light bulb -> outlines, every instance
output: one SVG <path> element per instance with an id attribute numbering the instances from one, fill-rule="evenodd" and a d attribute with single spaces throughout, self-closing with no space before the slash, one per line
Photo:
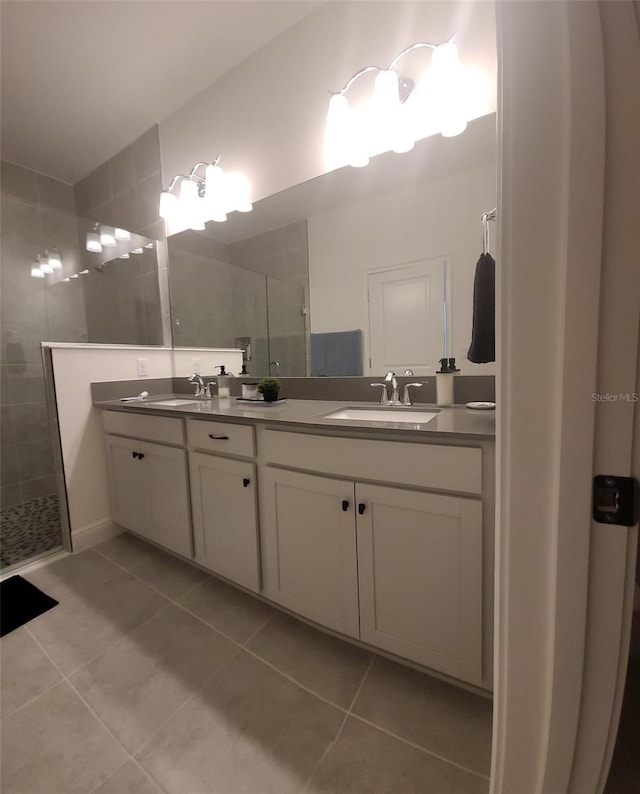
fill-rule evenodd
<path id="1" fill-rule="evenodd" d="M 132 249 L 132 251 L 130 253 L 138 255 L 144 253 L 144 249 L 140 247 L 141 248 Z"/>
<path id="2" fill-rule="evenodd" d="M 154 247 L 154 243 L 152 242 L 150 242 L 142 246 L 146 249 L 153 249 Z"/>
<path id="3" fill-rule="evenodd" d="M 88 269 L 84 269 L 80 271 L 79 270 L 79 275 L 85 275 L 89 274 L 89 270 Z"/>
<path id="4" fill-rule="evenodd" d="M 100 225 L 100 242 L 102 246 L 109 247 L 116 245 L 116 240 L 114 231 L 113 227 L 106 225 Z"/>
<path id="5" fill-rule="evenodd" d="M 72 279 L 77 279 L 79 278 L 79 274 L 77 273 L 70 275 L 71 280 Z"/>
<path id="6" fill-rule="evenodd" d="M 126 252 L 118 256 L 119 259 L 129 259 L 130 257 L 129 253 Z"/>
<path id="7" fill-rule="evenodd" d="M 86 250 L 92 252 L 100 253 L 103 250 L 98 233 L 94 231 L 87 233 L 86 244 Z"/>
<path id="8" fill-rule="evenodd" d="M 63 279 L 63 282 L 67 283 L 71 281 L 70 277 L 67 277 Z"/>
<path id="9" fill-rule="evenodd" d="M 333 94 L 329 103 L 325 133 L 325 160 L 328 167 L 332 170 L 344 165 L 348 159 L 347 155 L 350 121 L 350 112 L 347 97 L 342 94 Z"/>
<path id="10" fill-rule="evenodd" d="M 47 258 L 43 255 L 39 255 L 37 259 L 38 266 L 42 273 L 46 275 L 50 275 L 53 271 L 53 267 L 49 265 Z"/>
<path id="11" fill-rule="evenodd" d="M 171 218 L 177 210 L 178 200 L 176 195 L 167 191 L 162 191 L 161 193 L 159 207 L 159 216 L 165 220 Z"/>
<path id="12" fill-rule="evenodd" d="M 35 278 L 43 278 L 46 276 L 45 275 L 38 266 L 33 266 L 31 269 L 31 276 Z"/>
<path id="13" fill-rule="evenodd" d="M 61 256 L 55 248 L 51 251 L 47 252 L 48 261 L 48 265 L 54 270 L 58 270 L 62 268 Z"/>
<path id="14" fill-rule="evenodd" d="M 205 198 L 213 198 L 217 192 L 223 190 L 224 171 L 218 164 L 211 164 L 206 167 L 205 174 Z"/>
<path id="15" fill-rule="evenodd" d="M 436 46 L 432 54 L 431 65 L 434 70 L 450 71 L 458 68 L 458 50 L 456 45 L 452 41 Z"/>
<path id="16" fill-rule="evenodd" d="M 121 240 L 130 240 L 131 236 L 130 232 L 126 230 L 119 228 L 114 229 L 116 239 Z"/>

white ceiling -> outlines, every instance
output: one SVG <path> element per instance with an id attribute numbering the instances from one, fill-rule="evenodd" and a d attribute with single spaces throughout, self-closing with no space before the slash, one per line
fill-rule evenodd
<path id="1" fill-rule="evenodd" d="M 1 124 L 2 158 L 73 184 L 119 151 L 155 123 L 162 121 L 224 74 L 322 4 L 304 0 L 0 0 L 1 45 Z"/>

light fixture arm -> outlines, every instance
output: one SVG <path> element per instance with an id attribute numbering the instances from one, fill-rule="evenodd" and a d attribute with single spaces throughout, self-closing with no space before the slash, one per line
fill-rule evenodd
<path id="1" fill-rule="evenodd" d="M 168 188 L 163 192 L 172 193 L 179 179 L 194 181 L 200 186 L 205 184 L 205 178 L 196 173 L 198 169 L 204 166 L 205 168 L 211 165 L 218 165 L 221 158 L 219 154 L 211 164 L 203 161 L 195 164 L 191 170 L 189 175 L 179 173 L 174 176 Z"/>
<path id="2" fill-rule="evenodd" d="M 425 48 L 435 50 L 438 45 L 425 42 L 416 42 L 406 48 L 394 58 L 387 68 L 380 67 L 372 65 L 365 67 L 354 73 L 339 91 L 330 93 L 334 94 L 344 95 L 358 78 L 365 74 L 373 71 L 378 73 L 384 71 L 388 71 L 392 70 L 397 73 L 400 84 L 408 86 L 411 83 L 411 88 L 404 98 L 407 98 L 413 86 L 411 81 L 405 79 L 400 73 L 397 65 L 401 59 L 414 50 L 421 48 Z"/>

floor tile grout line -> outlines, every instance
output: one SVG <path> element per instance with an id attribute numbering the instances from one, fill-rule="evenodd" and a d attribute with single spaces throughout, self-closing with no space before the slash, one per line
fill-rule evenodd
<path id="1" fill-rule="evenodd" d="M 64 677 L 49 686 L 44 690 L 33 696 L 16 708 L 2 715 L 0 719 L 3 721 L 11 717 L 49 692 L 57 686 L 64 682 L 66 680 Z M 62 672 L 57 668 L 55 669 L 59 672 Z"/>
<path id="2" fill-rule="evenodd" d="M 355 699 L 364 682 L 364 678 L 348 710 L 324 697 L 267 661 L 250 649 L 211 624 L 183 604 L 158 590 L 166 598 L 167 598 L 180 608 L 200 621 L 249 654 L 254 658 L 297 686 L 323 702 L 345 713 L 344 725 L 347 717 L 351 716 L 424 753 L 488 781 L 489 777 L 430 751 L 396 734 L 382 726 L 364 719 L 351 711 L 355 703 Z M 377 655 L 372 651 L 372 657 L 367 672 L 367 676 Z M 145 584 L 149 584 L 138 577 L 134 577 Z M 201 581 L 196 587 L 203 583 Z M 180 598 L 184 597 L 183 593 Z M 273 614 L 269 619 L 273 618 Z"/>
<path id="3" fill-rule="evenodd" d="M 307 780 L 303 792 L 308 791 L 314 776 L 326 756 L 337 743 L 348 718 L 351 714 L 352 708 L 363 686 L 375 659 L 375 655 L 371 653 L 371 658 L 363 675 L 359 685 L 352 699 L 349 707 L 343 719 L 334 739 L 330 742 L 321 756 L 318 760 Z"/>
<path id="4" fill-rule="evenodd" d="M 253 640 L 253 638 L 259 634 L 274 618 L 277 612 L 274 610 L 259 627 L 254 630 L 251 634 L 245 641 L 242 646 L 243 648 L 247 649 L 248 644 Z"/>
<path id="5" fill-rule="evenodd" d="M 169 723 L 198 696 L 206 689 L 210 682 L 208 681 L 204 683 L 194 692 L 169 716 L 160 723 L 132 754 L 137 761 L 139 755 L 144 752 L 161 730 Z M 232 662 L 242 649 L 237 647 L 234 654 L 216 670 L 216 672 Z M 149 772 L 146 773 L 151 776 Z"/>
<path id="6" fill-rule="evenodd" d="M 83 696 L 72 682 L 65 675 L 64 681 L 72 690 L 106 732 L 110 735 L 117 744 L 131 759 L 135 760 L 129 751 L 101 718 L 90 704 Z M 35 636 L 31 635 L 34 640 L 55 666 L 58 667 L 53 659 Z M 63 674 L 62 671 L 58 670 Z"/>
<path id="7" fill-rule="evenodd" d="M 215 628 L 201 617 L 187 608 L 183 604 L 178 604 L 183 610 L 197 619 L 213 630 L 219 633 L 228 640 L 238 646 L 238 648 L 251 656 L 256 660 L 308 693 L 325 703 L 343 712 L 347 712 L 345 708 L 329 700 L 298 681 L 288 674 L 281 670 L 271 663 L 261 657 L 256 653 L 220 630 Z"/>
<path id="8" fill-rule="evenodd" d="M 475 776 L 487 781 L 491 780 L 489 776 L 465 766 L 455 761 L 440 755 L 417 744 L 403 737 L 384 727 L 370 721 L 360 716 L 356 713 L 351 713 L 349 716 L 398 740 L 423 753 Z"/>
<path id="9" fill-rule="evenodd" d="M 139 577 L 133 572 L 126 569 L 103 553 L 94 548 L 95 552 L 123 570 L 134 578 L 152 589 L 161 595 L 166 599 L 192 616 L 212 630 L 218 633 L 226 639 L 236 645 L 238 649 L 244 651 L 263 664 L 301 689 L 307 692 L 321 701 L 345 713 L 345 717 L 336 737 L 336 741 L 348 717 L 352 716 L 362 722 L 400 741 L 421 752 L 453 766 L 461 770 L 486 780 L 490 779 L 488 776 L 466 767 L 452 760 L 439 755 L 398 735 L 382 726 L 372 722 L 356 714 L 351 711 L 361 687 L 364 682 L 364 677 L 358 690 L 348 710 L 341 706 L 331 701 L 309 688 L 305 686 L 295 679 L 258 655 L 247 647 L 217 628 L 213 626 L 200 616 L 193 612 L 184 605 L 171 596 L 167 595 Z M 186 594 L 195 589 L 206 581 L 207 574 L 204 574 L 205 578 L 188 591 L 180 595 L 179 598 L 184 598 Z M 194 693 L 174 714 L 174 716 L 187 705 L 197 693 Z M 376 657 L 375 651 L 367 669 L 367 675 Z M 135 753 L 141 752 L 147 742 L 145 742 Z M 109 648 L 121 641 L 124 637 L 111 644 Z M 229 663 L 237 656 L 237 652 L 227 663 Z M 75 674 L 80 668 L 72 673 Z M 99 658 L 101 654 L 94 658 Z M 161 610 L 155 613 L 157 615 Z M 64 679 L 68 680 L 66 675 Z M 167 608 L 166 604 L 163 609 Z M 59 669 L 57 665 L 54 666 Z M 272 615 L 269 620 L 273 617 Z M 264 625 L 268 622 L 267 620 Z M 73 685 L 69 682 L 72 687 Z"/>

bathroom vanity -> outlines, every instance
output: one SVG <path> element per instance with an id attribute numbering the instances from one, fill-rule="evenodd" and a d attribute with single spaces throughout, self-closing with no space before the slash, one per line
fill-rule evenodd
<path id="1" fill-rule="evenodd" d="M 291 400 L 281 408 L 244 408 L 233 399 L 130 403 L 102 402 L 112 516 L 115 523 L 251 592 L 322 627 L 477 687 L 492 689 L 494 483 L 494 416 L 458 407 L 440 410 L 433 419 L 413 423 L 395 422 L 393 409 L 380 420 L 333 419 L 331 415 L 345 404 L 310 400 Z"/>

